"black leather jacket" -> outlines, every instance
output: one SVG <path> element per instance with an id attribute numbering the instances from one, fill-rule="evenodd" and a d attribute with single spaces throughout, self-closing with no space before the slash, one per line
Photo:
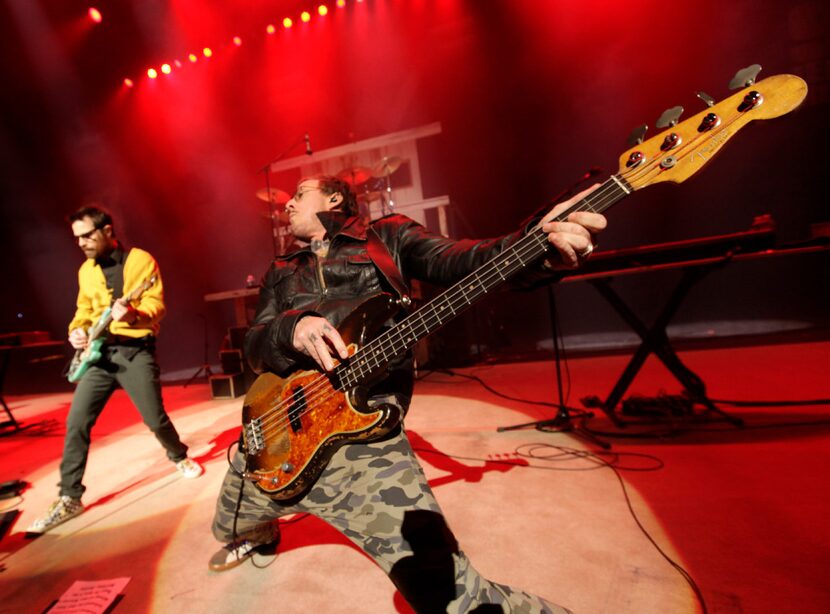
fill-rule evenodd
<path id="1" fill-rule="evenodd" d="M 318 213 L 330 239 L 328 255 L 321 260 L 307 247 L 275 260 L 263 280 L 255 319 L 245 338 L 245 350 L 249 363 L 256 372 L 271 371 L 283 376 L 299 368 L 315 368 L 311 359 L 295 350 L 292 343 L 294 329 L 299 319 L 307 315 L 323 316 L 336 327 L 363 300 L 380 292 L 394 292 L 393 287 L 374 264 L 367 251 L 367 227 L 360 219 L 337 212 Z M 417 279 L 441 286 L 448 286 L 462 278 L 517 241 L 536 222 L 532 220 L 521 230 L 493 240 L 453 240 L 432 233 L 413 220 L 401 215 L 390 215 L 375 221 L 371 225 L 393 258 L 405 281 Z M 406 356 L 390 366 L 386 385 L 374 388 L 376 392 L 401 394 L 408 402 L 412 389 L 411 358 Z M 549 274 L 540 265 L 519 275 L 518 285 L 525 285 Z"/>

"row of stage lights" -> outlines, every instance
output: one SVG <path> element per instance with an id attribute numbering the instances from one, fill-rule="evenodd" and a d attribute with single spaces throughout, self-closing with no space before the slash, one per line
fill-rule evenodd
<path id="1" fill-rule="evenodd" d="M 163 63 L 159 68 L 151 67 L 147 69 L 146 74 L 148 78 L 155 80 L 162 76 L 171 74 L 174 70 L 184 66 L 186 62 L 176 59 L 169 63 Z M 196 63 L 201 58 L 207 59 L 212 57 L 214 53 L 211 47 L 205 47 L 198 53 L 188 53 L 186 61 L 190 63 Z M 104 20 L 102 14 L 97 8 L 89 8 L 88 13 L 89 19 L 95 23 L 100 23 Z M 316 11 L 320 17 L 324 17 L 330 12 L 327 4 L 319 4 Z M 285 29 L 291 28 L 296 24 L 291 17 L 283 17 L 281 26 Z M 302 11 L 298 19 L 303 23 L 311 22 L 312 14 L 308 11 Z M 273 35 L 277 32 L 277 28 L 273 23 L 269 23 L 265 28 L 267 35 Z M 131 88 L 135 85 L 135 80 L 126 77 L 123 81 L 124 87 Z M 242 38 L 234 35 L 231 42 L 238 47 L 242 45 Z M 334 4 L 338 8 L 344 8 L 347 0 L 335 0 Z M 353 0 L 359 4 L 365 0 Z"/>

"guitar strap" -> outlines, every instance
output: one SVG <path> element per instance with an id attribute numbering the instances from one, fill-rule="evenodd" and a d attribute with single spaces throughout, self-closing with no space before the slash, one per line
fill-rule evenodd
<path id="1" fill-rule="evenodd" d="M 409 295 L 409 289 L 402 275 L 386 245 L 381 239 L 373 227 L 370 227 L 367 232 L 367 252 L 369 256 L 388 282 L 396 292 L 399 298 Z"/>
<path id="2" fill-rule="evenodd" d="M 113 300 L 120 298 L 124 295 L 124 268 L 130 252 L 130 248 L 125 249 L 121 246 L 120 258 L 110 267 L 104 268 L 104 273 L 107 285 L 112 292 L 112 296 Z"/>

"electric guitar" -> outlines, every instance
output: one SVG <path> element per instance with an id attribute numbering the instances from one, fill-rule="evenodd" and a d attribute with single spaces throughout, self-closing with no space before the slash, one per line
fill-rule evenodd
<path id="1" fill-rule="evenodd" d="M 267 495 L 281 501 L 302 495 L 316 480 L 336 450 L 343 444 L 376 440 L 391 431 L 402 419 L 394 405 L 367 406 L 367 387 L 382 376 L 389 363 L 531 263 L 538 262 L 548 251 L 548 237 L 539 227 L 389 329 L 378 334 L 384 324 L 402 308 L 398 301 L 386 294 L 372 296 L 358 306 L 337 328 L 349 348 L 350 357 L 337 363 L 333 371 L 299 370 L 284 378 L 272 373 L 261 374 L 245 396 L 242 413 L 243 431 L 243 451 L 246 456 L 245 476 Z M 736 132 L 752 120 L 778 117 L 795 109 L 806 97 L 807 85 L 800 77 L 785 74 L 770 77 L 749 86 L 701 112 L 622 153 L 618 171 L 593 192 L 556 217 L 559 222 L 575 211 L 603 212 L 630 193 L 659 182 L 681 183 L 702 168 Z"/>
<path id="2" fill-rule="evenodd" d="M 68 382 L 74 383 L 80 380 L 87 371 L 91 365 L 95 364 L 102 356 L 102 347 L 106 339 L 106 335 L 110 325 L 113 320 L 111 307 L 107 307 L 93 326 L 87 331 L 88 337 L 88 343 L 86 348 L 77 350 L 70 364 L 67 375 Z M 154 273 L 124 298 L 127 303 L 138 300 L 144 292 L 155 284 L 157 277 Z"/>

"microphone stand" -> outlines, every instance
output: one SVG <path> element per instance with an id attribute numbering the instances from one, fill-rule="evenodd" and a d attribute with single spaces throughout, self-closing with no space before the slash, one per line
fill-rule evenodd
<path id="1" fill-rule="evenodd" d="M 557 415 L 553 418 L 508 426 L 497 427 L 497 432 L 501 432 L 531 427 L 544 431 L 569 432 L 605 450 L 612 448 L 610 444 L 597 438 L 594 434 L 585 429 L 582 423 L 577 423 L 572 419 L 571 412 L 576 410 L 580 415 L 581 421 L 594 417 L 592 412 L 574 409 L 569 407 L 565 404 L 561 369 L 563 351 L 556 310 L 553 282 L 546 285 L 550 324 L 554 353 L 555 370 L 558 398 Z M 551 199 L 549 204 L 554 204 L 573 194 L 578 186 L 593 176 L 602 172 L 598 167 L 591 167 L 580 179 Z"/>
<path id="2" fill-rule="evenodd" d="M 274 201 L 271 196 L 271 189 L 270 178 L 272 165 L 281 160 L 299 145 L 303 143 L 307 143 L 307 133 L 306 133 L 285 150 L 257 171 L 264 174 L 269 206 L 269 217 L 271 221 L 272 231 L 272 242 L 274 258 L 280 255 L 280 248 L 278 238 L 277 212 Z"/>

